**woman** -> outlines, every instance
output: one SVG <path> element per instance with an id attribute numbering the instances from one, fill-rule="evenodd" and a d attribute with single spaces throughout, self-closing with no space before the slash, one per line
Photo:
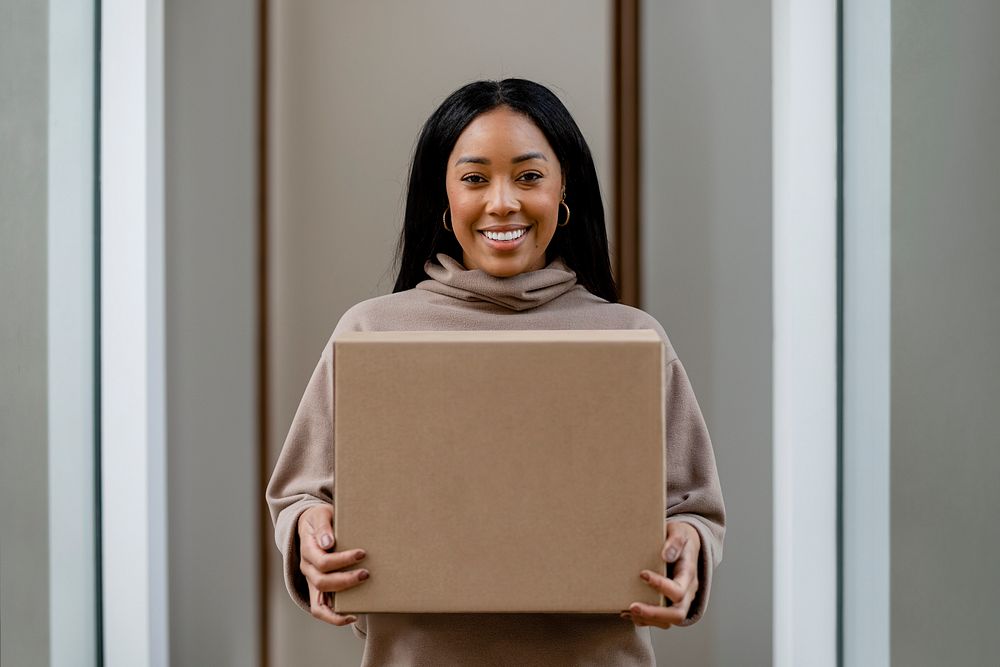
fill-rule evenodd
<path id="1" fill-rule="evenodd" d="M 651 665 L 655 662 L 647 626 L 691 625 L 701 617 L 708 602 L 712 571 L 721 559 L 725 511 L 709 436 L 685 371 L 657 320 L 640 310 L 619 304 L 610 268 L 602 202 L 591 153 L 575 122 L 556 96 L 539 84 L 519 79 L 473 82 L 450 95 L 425 123 L 414 154 L 399 250 L 400 267 L 393 294 L 360 302 L 343 315 L 325 348 L 299 407 L 266 493 L 289 592 L 299 605 L 319 619 L 337 626 L 351 624 L 366 641 L 364 665 L 561 664 Z M 333 613 L 331 595 L 379 575 L 362 568 L 341 572 L 365 560 L 364 550 L 336 551 L 333 527 L 333 341 L 346 330 L 638 329 L 655 329 L 665 341 L 668 495 L 663 556 L 670 579 L 649 570 L 635 573 L 673 603 L 665 608 L 635 603 L 619 617 L 598 615 L 538 614 L 374 614 L 357 617 Z"/>

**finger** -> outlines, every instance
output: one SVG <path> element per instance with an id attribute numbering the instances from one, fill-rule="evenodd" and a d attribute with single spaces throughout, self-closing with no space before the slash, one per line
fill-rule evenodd
<path id="1" fill-rule="evenodd" d="M 345 572 L 337 572 L 326 574 L 318 574 L 309 580 L 311 584 L 321 591 L 334 593 L 343 591 L 356 586 L 362 583 L 370 578 L 370 572 L 365 569 L 358 569 Z"/>
<path id="2" fill-rule="evenodd" d="M 667 535 L 661 555 L 662 559 L 668 563 L 674 563 L 682 553 L 689 541 L 689 535 L 684 528 L 688 525 L 677 521 L 668 523 L 667 530 Z"/>
<path id="3" fill-rule="evenodd" d="M 673 603 L 679 603 L 687 593 L 687 590 L 679 585 L 677 581 L 668 578 L 649 570 L 644 570 L 640 573 L 640 577 L 649 585 L 667 598 Z"/>
<path id="4" fill-rule="evenodd" d="M 697 587 L 697 563 L 699 555 L 694 545 L 689 544 L 688 548 L 683 552 L 676 565 L 673 579 L 683 590 L 688 591 Z"/>
<path id="5" fill-rule="evenodd" d="M 676 625 L 684 621 L 687 614 L 687 610 L 680 607 L 661 607 L 648 605 L 637 602 L 630 605 L 629 610 L 634 622 L 662 628 L 667 628 L 672 625 Z"/>
<path id="6" fill-rule="evenodd" d="M 309 534 L 302 537 L 300 544 L 300 555 L 301 559 L 310 563 L 315 563 L 321 560 L 328 553 L 320 547 L 316 541 L 314 535 Z"/>
<path id="7" fill-rule="evenodd" d="M 630 613 L 626 611 L 620 614 L 620 617 L 625 620 L 629 620 L 639 627 L 644 627 L 648 624 L 644 622 L 640 616 L 634 616 Z"/>
<path id="8" fill-rule="evenodd" d="M 300 564 L 300 569 L 310 586 L 314 587 L 322 591 L 336 592 L 345 588 L 354 586 L 370 577 L 370 572 L 366 569 L 342 570 L 330 572 L 323 572 L 310 563 L 303 560 Z"/>
<path id="9" fill-rule="evenodd" d="M 330 553 L 322 552 L 318 554 L 313 553 L 313 558 L 308 561 L 322 573 L 326 573 L 347 568 L 356 564 L 366 558 L 366 552 L 362 549 L 355 549 L 339 552 L 334 552 Z"/>
<path id="10" fill-rule="evenodd" d="M 333 625 L 340 627 L 347 625 L 356 621 L 357 617 L 353 615 L 343 615 L 335 613 L 327 603 L 322 593 L 315 591 L 311 589 L 311 601 L 310 612 L 313 617 Z"/>

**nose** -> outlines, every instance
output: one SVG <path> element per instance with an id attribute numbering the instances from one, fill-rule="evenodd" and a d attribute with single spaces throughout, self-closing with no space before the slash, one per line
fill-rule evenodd
<path id="1" fill-rule="evenodd" d="M 486 212 L 490 215 L 501 217 L 505 217 L 520 210 L 521 206 L 515 189 L 512 184 L 503 179 L 496 179 L 487 192 Z"/>

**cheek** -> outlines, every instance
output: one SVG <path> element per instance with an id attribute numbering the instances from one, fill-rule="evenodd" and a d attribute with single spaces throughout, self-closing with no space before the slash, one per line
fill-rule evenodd
<path id="1" fill-rule="evenodd" d="M 557 223 L 560 210 L 559 196 L 552 197 L 552 193 L 539 193 L 538 197 L 533 199 L 531 209 L 532 215 L 539 223 L 547 228 L 551 226 L 554 228 Z"/>
<path id="2" fill-rule="evenodd" d="M 479 209 L 481 208 L 478 198 L 470 195 L 470 193 L 458 191 L 448 191 L 449 206 L 451 210 L 451 215 L 454 220 L 457 220 L 460 225 L 464 224 L 468 224 L 476 220 L 479 216 Z"/>

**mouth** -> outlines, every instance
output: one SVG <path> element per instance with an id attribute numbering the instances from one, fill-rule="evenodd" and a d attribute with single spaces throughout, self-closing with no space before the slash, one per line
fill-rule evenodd
<path id="1" fill-rule="evenodd" d="M 523 227 L 518 229 L 503 231 L 497 231 L 481 230 L 478 232 L 489 246 L 501 250 L 509 250 L 517 247 L 524 242 L 532 227 Z"/>

